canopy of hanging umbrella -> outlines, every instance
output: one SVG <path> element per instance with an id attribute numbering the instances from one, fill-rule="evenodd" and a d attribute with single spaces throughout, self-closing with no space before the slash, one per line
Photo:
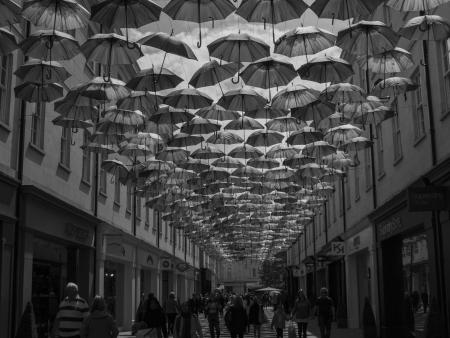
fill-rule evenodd
<path id="1" fill-rule="evenodd" d="M 260 109 L 251 109 L 251 108 L 245 112 L 245 115 L 252 118 L 259 119 L 267 119 L 265 120 L 281 117 L 287 116 L 289 114 L 289 110 L 281 108 L 277 108 L 272 106 L 268 104 L 267 104 L 263 107 L 258 108 Z"/>
<path id="2" fill-rule="evenodd" d="M 263 155 L 263 153 L 253 146 L 244 144 L 245 145 L 236 147 L 229 152 L 228 155 L 234 158 L 250 159 L 259 157 Z"/>
<path id="3" fill-rule="evenodd" d="M 188 59 L 197 60 L 197 58 L 195 54 L 192 50 L 186 43 L 179 39 L 173 36 L 163 32 L 158 32 L 154 33 L 151 33 L 139 39 L 137 42 L 142 45 L 148 46 L 159 49 L 167 53 L 180 56 Z"/>
<path id="4" fill-rule="evenodd" d="M 335 57 L 324 55 L 326 56 L 319 56 L 312 59 L 308 62 L 302 65 L 297 71 L 302 79 L 307 80 L 314 81 L 320 83 L 328 83 L 326 82 L 336 83 L 343 82 L 354 74 L 353 69 L 351 64 L 343 59 Z"/>
<path id="5" fill-rule="evenodd" d="M 380 97 L 392 96 L 393 97 L 403 94 L 409 91 L 416 90 L 419 86 L 413 82 L 410 78 L 402 77 L 391 77 L 377 83 L 372 89 L 372 93 Z"/>
<path id="6" fill-rule="evenodd" d="M 155 92 L 167 89 L 175 88 L 179 84 L 184 80 L 178 76 L 171 71 L 165 68 L 157 67 L 152 68 L 139 71 L 137 75 L 127 83 L 127 87 L 134 90 L 139 91 L 151 91 Z"/>
<path id="7" fill-rule="evenodd" d="M 432 9 L 440 5 L 448 2 L 450 0 L 387 0 L 386 5 L 395 9 L 396 10 L 405 12 L 412 11 L 427 11 Z"/>
<path id="8" fill-rule="evenodd" d="M 273 107 L 277 108 L 288 109 L 296 108 L 305 106 L 317 100 L 320 92 L 308 86 L 300 84 L 295 84 L 297 85 L 289 86 L 276 94 L 273 98 L 272 103 Z"/>
<path id="9" fill-rule="evenodd" d="M 190 85 L 197 88 L 212 86 L 221 82 L 227 79 L 232 78 L 239 68 L 236 64 L 232 63 L 223 64 L 223 65 L 214 60 L 208 62 L 203 65 L 194 73 L 189 82 Z"/>
<path id="10" fill-rule="evenodd" d="M 243 116 L 226 124 L 224 128 L 226 130 L 249 130 L 260 129 L 264 129 L 264 126 L 254 119 L 246 116 Z"/>
<path id="11" fill-rule="evenodd" d="M 252 146 L 257 147 L 269 147 L 279 143 L 284 139 L 284 135 L 281 134 L 277 132 L 269 130 L 257 130 L 248 136 L 246 143 Z"/>
<path id="12" fill-rule="evenodd" d="M 140 110 L 144 113 L 149 117 L 155 114 L 155 106 L 158 106 L 163 103 L 164 96 L 156 95 L 155 94 L 143 91 L 133 91 L 126 97 L 121 99 L 117 102 L 117 106 L 122 109 L 133 110 Z"/>
<path id="13" fill-rule="evenodd" d="M 315 54 L 335 45 L 336 36 L 330 32 L 313 26 L 308 26 L 306 27 L 298 27 L 282 35 L 275 43 L 274 53 L 281 54 L 290 57 L 306 56 Z"/>
<path id="14" fill-rule="evenodd" d="M 20 21 L 22 8 L 21 8 L 20 4 L 17 3 L 13 0 L 4 0 L 0 1 L 0 26 L 14 24 Z"/>
<path id="15" fill-rule="evenodd" d="M 0 55 L 8 55 L 19 47 L 17 44 L 16 40 L 15 35 L 6 29 L 0 27 Z"/>
<path id="16" fill-rule="evenodd" d="M 181 128 L 180 131 L 189 134 L 209 134 L 217 131 L 220 130 L 221 126 L 213 121 L 203 118 L 199 117 L 195 117 L 190 121 L 186 122 Z"/>
<path id="17" fill-rule="evenodd" d="M 244 141 L 240 136 L 228 131 L 218 131 L 218 132 L 211 135 L 207 140 L 208 143 L 217 144 L 234 144 L 241 143 Z"/>
<path id="18" fill-rule="evenodd" d="M 303 107 L 299 107 L 291 109 L 291 116 L 296 118 L 302 121 L 312 121 L 316 124 L 325 118 L 329 116 L 335 112 L 335 105 L 326 101 L 316 100 Z"/>
<path id="19" fill-rule="evenodd" d="M 265 98 L 249 87 L 241 87 L 243 88 L 228 91 L 219 99 L 218 104 L 226 109 L 241 111 L 245 111 L 248 109 L 257 109 L 265 106 L 267 102 L 266 98 Z"/>
<path id="20" fill-rule="evenodd" d="M 63 88 L 60 84 L 52 83 L 47 84 L 28 82 L 26 82 L 20 85 L 19 85 L 14 88 L 15 96 L 28 102 L 50 102 L 55 100 L 63 96 Z"/>
<path id="21" fill-rule="evenodd" d="M 38 60 L 31 60 L 18 67 L 14 74 L 20 78 L 25 81 L 39 83 L 62 83 L 71 76 L 62 65 L 57 62 L 50 62 Z"/>
<path id="22" fill-rule="evenodd" d="M 368 62 L 362 56 L 358 61 L 363 70 L 368 66 L 370 71 L 374 73 L 381 74 L 398 73 L 406 71 L 414 66 L 411 53 L 399 47 L 395 47 L 394 49 L 383 52 L 379 54 L 370 56 Z"/>
<path id="23" fill-rule="evenodd" d="M 164 103 L 175 108 L 196 109 L 206 107 L 212 105 L 213 99 L 206 94 L 196 89 L 192 88 L 184 88 L 186 89 L 175 90 L 171 92 L 164 98 Z"/>
<path id="24" fill-rule="evenodd" d="M 444 40 L 450 37 L 450 22 L 440 16 L 436 15 L 426 15 L 415 17 L 411 19 L 403 25 L 399 31 L 400 35 L 410 40 L 420 40 L 439 41 Z"/>
<path id="25" fill-rule="evenodd" d="M 213 105 L 199 109 L 196 113 L 196 115 L 207 119 L 219 121 L 228 120 L 232 120 L 240 117 L 242 115 L 237 112 L 238 111 L 231 110 L 227 110 L 223 108 L 217 104 L 213 104 Z"/>
<path id="26" fill-rule="evenodd" d="M 90 81 L 86 84 L 82 85 L 79 89 L 80 95 L 99 101 L 117 101 L 124 98 L 128 97 L 132 91 L 127 87 L 126 87 L 124 82 L 117 79 L 112 78 L 106 79 L 102 77 L 96 77 Z"/>
<path id="27" fill-rule="evenodd" d="M 280 117 L 282 118 L 277 118 L 273 119 L 266 123 L 266 126 L 268 130 L 276 131 L 281 132 L 291 132 L 300 130 L 305 127 L 306 127 L 306 124 L 301 122 L 297 119 L 293 117 Z"/>
<path id="28" fill-rule="evenodd" d="M 378 6 L 383 0 L 317 0 L 309 7 L 321 18 L 328 18 L 334 21 L 335 19 L 342 20 L 359 19 L 366 18 L 370 17 Z"/>

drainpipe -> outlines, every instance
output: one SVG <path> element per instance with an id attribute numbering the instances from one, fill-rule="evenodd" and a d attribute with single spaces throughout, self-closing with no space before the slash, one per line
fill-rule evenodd
<path id="1" fill-rule="evenodd" d="M 341 178 L 342 203 L 342 207 L 343 227 L 343 232 L 345 233 L 347 229 L 346 209 L 346 204 L 345 185 L 345 181 L 344 179 L 346 174 L 344 174 Z"/>
<path id="2" fill-rule="evenodd" d="M 326 245 L 328 242 L 328 217 L 327 202 L 324 202 L 324 215 L 325 231 L 325 239 Z"/>
<path id="3" fill-rule="evenodd" d="M 317 294 L 318 289 L 317 284 L 317 266 L 316 247 L 316 240 L 315 221 L 315 217 L 313 217 L 312 225 L 313 245 L 313 258 L 314 256 L 313 263 L 314 264 L 313 266 L 314 272 L 313 270 L 314 288 L 314 297 L 316 297 L 318 293 Z"/>
<path id="4" fill-rule="evenodd" d="M 19 124 L 18 146 L 16 179 L 19 183 L 16 193 L 15 215 L 16 219 L 14 231 L 14 250 L 13 254 L 14 256 L 13 263 L 14 261 L 12 281 L 10 289 L 10 293 L 13 297 L 10 316 L 11 320 L 11 336 L 15 338 L 15 333 L 17 324 L 18 316 L 17 312 L 19 308 L 19 303 L 21 299 L 20 291 L 24 291 L 20 288 L 15 287 L 20 285 L 20 268 L 23 265 L 19 264 L 20 250 L 22 248 L 19 244 L 21 240 L 22 215 L 22 188 L 24 169 L 24 158 L 25 136 L 26 114 L 26 100 L 21 100 Z M 26 25 L 26 37 L 28 37 L 30 33 L 30 24 L 27 20 Z M 24 62 L 28 61 L 28 57 L 24 56 Z"/>

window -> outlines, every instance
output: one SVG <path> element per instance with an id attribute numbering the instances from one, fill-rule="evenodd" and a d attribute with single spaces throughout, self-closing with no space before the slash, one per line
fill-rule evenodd
<path id="1" fill-rule="evenodd" d="M 396 112 L 394 116 L 391 120 L 392 120 L 393 145 L 394 147 L 394 162 L 401 160 L 402 156 L 402 149 L 401 134 L 399 122 L 399 116 L 397 108 L 397 104 L 398 104 L 397 100 L 394 101 L 395 112 Z"/>
<path id="2" fill-rule="evenodd" d="M 145 207 L 145 229 L 148 230 L 149 226 L 150 219 L 149 218 L 149 208 L 147 207 Z"/>
<path id="3" fill-rule="evenodd" d="M 450 38 L 444 41 L 443 42 L 443 68 L 444 84 L 445 102 L 444 113 L 446 113 L 450 111 Z"/>
<path id="4" fill-rule="evenodd" d="M 142 205 L 141 198 L 140 196 L 136 196 L 136 218 L 141 219 L 141 213 Z"/>
<path id="5" fill-rule="evenodd" d="M 91 179 L 91 153 L 84 147 L 83 146 L 82 153 L 82 181 L 87 182 L 85 183 L 90 183 Z M 83 134 L 83 145 L 86 146 L 89 142 L 89 132 L 85 130 Z"/>
<path id="6" fill-rule="evenodd" d="M 335 222 L 337 218 L 336 215 L 336 194 L 334 191 L 331 198 L 332 205 L 333 217 L 333 221 Z"/>
<path id="7" fill-rule="evenodd" d="M 346 208 L 349 209 L 351 208 L 351 196 L 350 183 L 347 175 L 344 180 L 345 187 L 346 203 Z"/>
<path id="8" fill-rule="evenodd" d="M 132 203 L 132 199 L 131 184 L 129 183 L 127 183 L 126 188 L 126 212 L 131 213 Z"/>
<path id="9" fill-rule="evenodd" d="M 378 170 L 378 175 L 379 177 L 383 175 L 384 175 L 384 149 L 383 142 L 382 127 L 381 123 L 376 125 L 376 136 L 377 150 Z"/>
<path id="10" fill-rule="evenodd" d="M 168 224 L 169 223 L 165 222 L 165 234 L 164 238 L 166 242 L 168 241 L 169 233 Z"/>
<path id="11" fill-rule="evenodd" d="M 158 233 L 159 238 L 162 238 L 162 233 L 163 233 L 162 229 L 161 220 L 161 215 L 159 211 L 156 212 L 157 216 L 156 220 L 157 222 L 157 227 L 159 234 Z"/>
<path id="12" fill-rule="evenodd" d="M 372 162 L 370 148 L 366 148 L 364 152 L 365 162 L 365 176 L 366 190 L 368 190 L 372 188 L 372 183 L 373 185 L 372 178 Z"/>
<path id="13" fill-rule="evenodd" d="M 12 60 L 11 56 L 0 56 L 0 122 L 8 126 L 10 121 L 10 88 L 12 67 L 11 64 Z"/>
<path id="14" fill-rule="evenodd" d="M 156 234 L 158 227 L 157 229 L 158 223 L 158 212 L 154 210 L 152 211 L 153 215 L 152 232 L 152 234 Z"/>
<path id="15" fill-rule="evenodd" d="M 412 103 L 412 107 L 414 130 L 414 136 L 415 140 L 421 139 L 425 134 L 425 127 L 423 107 L 423 102 L 422 93 L 420 72 L 418 70 L 412 77 L 413 82 L 417 84 L 418 86 L 416 90 L 411 92 Z"/>
<path id="16" fill-rule="evenodd" d="M 252 276 L 255 277 L 256 277 L 256 270 L 254 267 L 252 270 Z"/>
<path id="17" fill-rule="evenodd" d="M 119 178 L 119 174 L 120 173 L 116 172 L 114 182 L 114 203 L 116 206 L 120 206 L 121 196 L 121 184 Z"/>
<path id="18" fill-rule="evenodd" d="M 343 214 L 344 209 L 343 188 L 343 183 L 342 179 L 340 179 L 338 185 L 338 191 L 339 209 L 339 216 L 342 216 Z"/>
<path id="19" fill-rule="evenodd" d="M 100 167 L 99 188 L 99 193 L 106 196 L 107 178 L 107 173 L 104 169 Z M 107 154 L 103 153 L 101 155 L 101 162 L 102 162 L 108 158 Z"/>
<path id="20" fill-rule="evenodd" d="M 354 169 L 354 179 L 355 197 L 355 201 L 358 201 L 360 198 L 360 189 L 359 172 L 359 166 L 356 166 Z"/>
<path id="21" fill-rule="evenodd" d="M 34 114 L 32 115 L 31 134 L 31 144 L 42 150 L 44 149 L 44 141 L 45 119 L 45 113 L 46 107 L 45 103 L 36 103 L 35 110 Z"/>
<path id="22" fill-rule="evenodd" d="M 61 138 L 60 143 L 60 164 L 66 168 L 70 168 L 70 161 L 71 139 L 71 132 L 70 128 L 62 128 Z"/>

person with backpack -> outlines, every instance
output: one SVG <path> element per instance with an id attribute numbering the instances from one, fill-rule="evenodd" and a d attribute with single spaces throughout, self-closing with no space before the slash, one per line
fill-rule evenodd
<path id="1" fill-rule="evenodd" d="M 328 295 L 328 289 L 324 287 L 320 291 L 320 296 L 321 297 L 317 298 L 315 306 L 316 308 L 315 312 L 318 318 L 318 322 L 320 329 L 321 334 L 321 338 L 330 338 L 331 330 L 331 324 L 334 318 L 334 303 L 332 299 Z"/>
<path id="2" fill-rule="evenodd" d="M 297 322 L 299 338 L 307 338 L 307 332 L 308 320 L 311 314 L 311 305 L 309 301 L 304 294 L 303 290 L 300 290 L 291 313 L 291 318 L 296 322 Z"/>
<path id="3" fill-rule="evenodd" d="M 175 318 L 179 314 L 180 310 L 179 302 L 176 298 L 174 291 L 170 292 L 170 293 L 168 298 L 164 305 L 164 310 L 167 317 L 168 332 L 169 334 L 173 334 L 173 330 Z"/>
<path id="4" fill-rule="evenodd" d="M 181 310 L 180 314 L 176 317 L 174 325 L 174 333 L 173 338 L 203 338 L 202 328 L 201 327 L 197 314 L 193 313 L 190 307 L 190 302 L 184 302 L 181 306 Z"/>
<path id="5" fill-rule="evenodd" d="M 209 325 L 210 334 L 211 338 L 218 338 L 220 337 L 219 314 L 221 310 L 221 306 L 218 301 L 215 295 L 211 295 L 211 296 L 207 302 L 204 310 L 205 312 L 205 317 L 207 318 Z"/>
<path id="6" fill-rule="evenodd" d="M 249 310 L 249 322 L 253 327 L 253 332 L 254 338 L 261 338 L 261 325 L 263 324 L 265 316 L 263 307 L 260 303 L 260 300 L 256 297 L 254 297 L 251 303 Z"/>
<path id="7" fill-rule="evenodd" d="M 275 327 L 277 338 L 283 338 L 283 331 L 285 327 L 287 316 L 282 307 L 278 307 L 273 316 L 271 324 L 271 327 L 272 331 Z"/>
<path id="8" fill-rule="evenodd" d="M 144 315 L 144 321 L 147 327 L 147 328 L 151 328 L 156 330 L 157 337 L 160 338 L 162 337 L 167 338 L 168 336 L 166 322 L 166 317 L 162 307 L 159 302 L 153 294 L 149 294 Z"/>

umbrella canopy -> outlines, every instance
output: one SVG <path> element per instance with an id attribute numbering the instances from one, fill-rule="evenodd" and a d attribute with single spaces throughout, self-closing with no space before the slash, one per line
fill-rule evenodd
<path id="1" fill-rule="evenodd" d="M 271 169 L 276 168 L 280 166 L 279 162 L 273 159 L 267 158 L 261 157 L 263 158 L 250 159 L 247 163 L 247 165 L 258 169 Z"/>
<path id="2" fill-rule="evenodd" d="M 26 81 L 38 83 L 62 83 L 72 75 L 61 65 L 57 62 L 52 62 L 37 60 L 31 60 L 18 67 L 14 74 L 23 80 Z"/>
<path id="3" fill-rule="evenodd" d="M 89 122 L 71 118 L 67 118 L 62 116 L 59 116 L 52 120 L 53 125 L 59 126 L 65 128 L 75 129 L 75 131 L 79 128 L 83 129 L 87 129 L 93 127 L 93 124 Z"/>
<path id="4" fill-rule="evenodd" d="M 348 83 L 337 83 L 339 84 L 334 84 L 326 88 L 320 95 L 320 99 L 333 103 L 350 103 L 361 102 L 365 101 L 366 94 L 363 89 L 355 85 Z"/>
<path id="5" fill-rule="evenodd" d="M 402 77 L 391 77 L 377 83 L 373 88 L 372 91 L 373 94 L 381 97 L 391 96 L 394 97 L 402 94 L 409 91 L 416 90 L 419 86 L 413 82 L 410 78 Z"/>
<path id="6" fill-rule="evenodd" d="M 31 0 L 23 3 L 22 15 L 36 26 L 48 29 L 63 31 L 68 31 L 84 27 L 88 25 L 90 14 L 88 10 L 82 6 L 75 0 Z"/>
<path id="7" fill-rule="evenodd" d="M 99 101 L 117 101 L 124 98 L 129 96 L 131 91 L 126 87 L 124 82 L 113 78 L 106 79 L 102 77 L 97 77 L 82 86 L 79 90 L 81 95 Z"/>
<path id="8" fill-rule="evenodd" d="M 437 41 L 444 40 L 450 37 L 450 22 L 446 20 L 440 16 L 436 15 L 425 15 L 412 18 L 406 23 L 403 26 L 399 31 L 400 35 L 410 40 L 424 40 Z"/>
<path id="9" fill-rule="evenodd" d="M 218 124 L 210 120 L 199 117 L 195 117 L 190 121 L 186 122 L 181 128 L 181 132 L 183 132 L 189 134 L 209 134 L 218 131 L 222 127 Z"/>
<path id="10" fill-rule="evenodd" d="M 269 147 L 276 144 L 281 143 L 285 136 L 277 132 L 268 130 L 258 130 L 249 135 L 249 136 L 246 142 L 246 143 L 255 147 Z"/>
<path id="11" fill-rule="evenodd" d="M 228 0 L 212 0 L 208 1 L 188 0 L 171 0 L 162 10 L 170 17 L 175 20 L 179 20 L 193 22 L 197 22 L 199 26 L 199 40 L 196 47 L 200 48 L 202 44 L 201 23 L 209 21 L 212 21 L 224 19 L 233 12 L 235 11 L 235 6 Z"/>
<path id="12" fill-rule="evenodd" d="M 254 119 L 246 116 L 244 116 L 239 118 L 228 123 L 224 128 L 226 130 L 249 130 L 260 129 L 264 129 L 264 126 Z"/>
<path id="13" fill-rule="evenodd" d="M 164 99 L 164 103 L 175 108 L 196 109 L 206 107 L 212 105 L 213 99 L 206 94 L 196 89 L 192 88 L 184 88 L 186 89 L 175 90 L 170 93 Z"/>
<path id="14" fill-rule="evenodd" d="M 197 60 L 197 58 L 195 54 L 189 46 L 184 42 L 178 39 L 173 36 L 163 32 L 157 32 L 146 35 L 137 41 L 139 44 L 159 49 L 167 53 L 180 56 L 188 59 Z"/>
<path id="15" fill-rule="evenodd" d="M 295 117 L 302 121 L 312 121 L 316 124 L 325 118 L 329 116 L 335 112 L 335 105 L 331 103 L 324 101 L 320 100 L 316 100 L 303 107 L 299 107 L 291 109 L 291 116 Z"/>
<path id="16" fill-rule="evenodd" d="M 244 87 L 242 88 L 228 91 L 219 99 L 218 104 L 226 109 L 236 110 L 245 112 L 247 108 L 258 109 L 258 107 L 264 107 L 267 101 L 264 97 L 259 94 L 254 90 L 248 87 Z"/>
<path id="17" fill-rule="evenodd" d="M 1 0 L 0 3 L 0 26 L 8 25 L 16 23 L 20 21 L 21 15 L 20 16 L 21 12 L 22 9 L 20 5 L 13 0 Z"/>
<path id="18" fill-rule="evenodd" d="M 161 106 L 157 112 L 149 117 L 149 120 L 158 124 L 158 125 L 169 124 L 172 129 L 172 131 L 177 129 L 172 127 L 179 123 L 184 123 L 192 120 L 195 116 L 187 111 L 186 109 L 180 109 L 174 108 L 167 106 Z"/>
<path id="19" fill-rule="evenodd" d="M 330 32 L 313 26 L 308 26 L 306 27 L 298 27 L 282 35 L 275 43 L 274 53 L 281 54 L 290 57 L 306 56 L 315 54 L 335 45 L 336 36 Z"/>
<path id="20" fill-rule="evenodd" d="M 50 102 L 55 100 L 63 96 L 63 88 L 61 85 L 54 83 L 47 84 L 28 82 L 26 82 L 14 88 L 15 96 L 28 102 Z"/>
<path id="21" fill-rule="evenodd" d="M 263 153 L 253 146 L 244 144 L 243 146 L 239 146 L 231 150 L 228 154 L 230 156 L 234 158 L 239 158 L 248 159 L 255 158 L 259 157 L 263 155 Z"/>
<path id="22" fill-rule="evenodd" d="M 204 148 L 199 148 L 192 153 L 191 157 L 195 159 L 212 159 L 219 158 L 225 156 L 225 153 L 218 149 L 214 147 L 207 146 Z"/>
<path id="23" fill-rule="evenodd" d="M 109 121 L 119 125 L 133 126 L 137 128 L 142 128 L 145 123 L 145 116 L 138 110 L 134 111 L 119 109 L 115 106 L 113 106 L 106 110 L 103 117 L 103 121 Z"/>
<path id="24" fill-rule="evenodd" d="M 164 102 L 162 96 L 143 91 L 133 91 L 126 97 L 121 99 L 117 102 L 117 106 L 122 109 L 133 110 L 140 110 L 148 116 L 152 116 L 155 112 L 155 106 L 157 107 Z"/>
<path id="25" fill-rule="evenodd" d="M 210 164 L 213 166 L 230 169 L 234 169 L 239 168 L 244 166 L 244 165 L 240 160 L 233 158 L 229 156 L 224 156 L 217 159 Z"/>
<path id="26" fill-rule="evenodd" d="M 267 158 L 276 159 L 280 159 L 289 158 L 293 157 L 297 155 L 299 151 L 299 149 L 294 148 L 286 144 L 278 144 L 274 146 L 267 152 L 266 156 Z"/>
<path id="27" fill-rule="evenodd" d="M 243 0 L 236 12 L 236 14 L 242 17 L 249 22 L 272 23 L 273 41 L 275 43 L 274 25 L 278 23 L 300 18 L 308 7 L 303 1 L 289 0 Z"/>
<path id="28" fill-rule="evenodd" d="M 272 106 L 277 108 L 288 109 L 296 108 L 305 106 L 317 100 L 320 92 L 309 87 L 301 84 L 295 84 L 297 85 L 289 86 L 276 94 L 273 98 L 272 102 Z"/>
<path id="29" fill-rule="evenodd" d="M 281 108 L 277 108 L 272 106 L 268 104 L 267 104 L 263 107 L 258 108 L 260 109 L 256 109 L 252 110 L 251 108 L 245 112 L 245 115 L 252 118 L 258 119 L 267 119 L 265 120 L 281 117 L 287 116 L 289 114 L 289 110 Z"/>
<path id="30" fill-rule="evenodd" d="M 308 127 L 306 127 L 302 129 L 302 130 L 294 132 L 287 138 L 286 142 L 290 145 L 304 145 L 322 140 L 323 136 L 323 135 L 320 131 L 316 131 L 314 128 Z"/>
<path id="31" fill-rule="evenodd" d="M 196 88 L 211 86 L 216 84 L 220 84 L 220 82 L 233 77 L 235 73 L 239 70 L 239 65 L 231 63 L 221 65 L 217 61 L 213 60 L 204 64 L 194 73 L 189 82 L 190 85 Z"/>
<path id="32" fill-rule="evenodd" d="M 169 70 L 165 68 L 157 67 L 152 68 L 139 71 L 137 75 L 127 83 L 127 87 L 134 90 L 139 91 L 151 91 L 155 92 L 167 89 L 175 88 L 177 85 L 183 81 L 183 79 Z"/>
<path id="33" fill-rule="evenodd" d="M 325 55 L 314 58 L 307 63 L 302 65 L 297 71 L 301 78 L 305 80 L 315 81 L 321 83 L 328 83 L 326 82 L 337 83 L 342 82 L 352 76 L 354 72 L 351 64 L 343 59 L 335 57 Z"/>
<path id="34" fill-rule="evenodd" d="M 370 17 L 378 6 L 383 0 L 317 0 L 309 7 L 321 18 L 325 18 L 343 20 L 357 19 Z"/>
<path id="35" fill-rule="evenodd" d="M 175 135 L 170 139 L 168 140 L 167 145 L 169 147 L 186 147 L 195 145 L 199 144 L 205 140 L 202 136 L 196 136 L 188 134 L 182 132 Z"/>
<path id="36" fill-rule="evenodd" d="M 11 32 L 4 28 L 0 28 L 0 56 L 3 55 L 7 55 L 18 48 L 18 46 L 16 40 L 15 35 L 11 33 Z"/>
<path id="37" fill-rule="evenodd" d="M 46 60 L 67 60 L 71 59 L 80 53 L 80 47 L 77 40 L 72 35 L 62 32 L 50 30 L 39 30 L 32 33 L 25 39 L 21 42 L 19 46 L 24 53 L 26 55 L 34 58 Z"/>
<path id="38" fill-rule="evenodd" d="M 281 132 L 286 132 L 290 133 L 291 132 L 300 130 L 305 127 L 306 127 L 306 124 L 302 123 L 297 119 L 293 117 L 282 117 L 280 118 L 276 118 L 266 123 L 266 126 L 268 130 L 276 131 Z"/>
<path id="39" fill-rule="evenodd" d="M 383 52 L 379 54 L 370 56 L 367 62 L 363 56 L 358 61 L 363 70 L 368 66 L 370 71 L 377 74 L 398 73 L 406 71 L 414 66 L 411 53 L 399 47 L 395 47 L 394 49 Z"/>
<path id="40" fill-rule="evenodd" d="M 241 143 L 244 141 L 240 136 L 228 131 L 219 131 L 210 136 L 207 140 L 208 143 L 217 144 L 234 144 Z"/>
<path id="41" fill-rule="evenodd" d="M 232 120 L 240 117 L 241 116 L 237 111 L 231 110 L 227 110 L 223 108 L 217 104 L 210 105 L 212 106 L 202 108 L 197 111 L 196 115 L 201 117 L 204 118 L 219 121 L 228 120 Z"/>
<path id="42" fill-rule="evenodd" d="M 395 9 L 396 10 L 405 12 L 412 11 L 427 11 L 436 7 L 440 5 L 448 2 L 450 0 L 393 0 L 386 1 L 386 5 Z"/>

